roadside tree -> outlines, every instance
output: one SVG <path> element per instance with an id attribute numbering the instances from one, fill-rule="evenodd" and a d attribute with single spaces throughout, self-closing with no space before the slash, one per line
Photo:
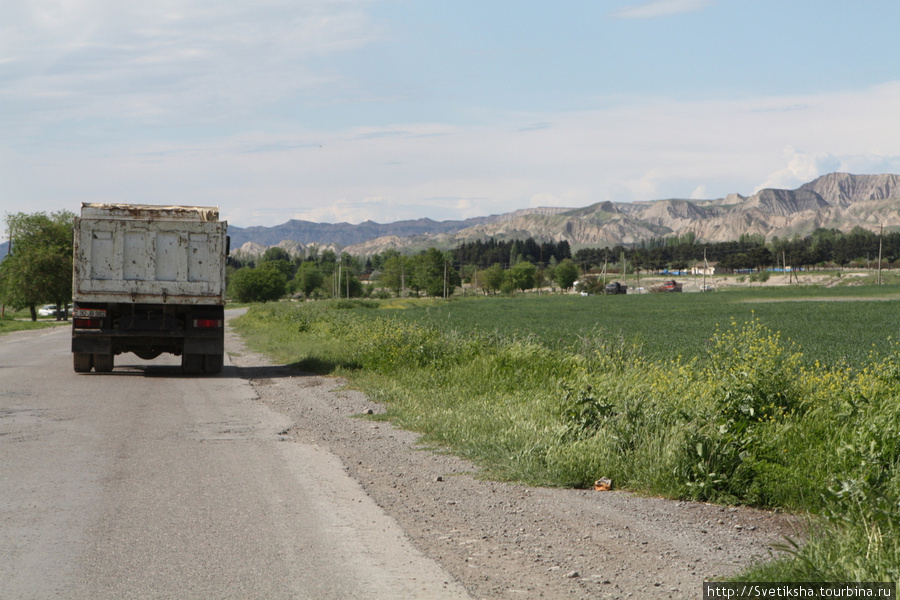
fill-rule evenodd
<path id="1" fill-rule="evenodd" d="M 6 217 L 8 238 L 10 242 L 10 252 L 0 265 L 0 299 L 17 309 L 28 308 L 33 321 L 37 320 L 37 304 L 52 303 L 63 309 L 72 300 L 73 237 L 74 213 L 65 211 L 49 214 L 43 213 L 17 213 Z"/>

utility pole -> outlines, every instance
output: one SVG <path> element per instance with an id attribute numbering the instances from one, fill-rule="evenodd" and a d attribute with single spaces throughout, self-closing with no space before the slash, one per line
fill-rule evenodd
<path id="1" fill-rule="evenodd" d="M 880 227 L 879 242 L 878 270 L 878 276 L 877 280 L 879 285 L 883 284 L 882 283 L 882 276 L 881 272 L 882 258 L 883 231 L 883 223 Z"/>
<path id="2" fill-rule="evenodd" d="M 703 284 L 701 289 L 706 292 L 706 274 L 708 269 L 707 256 L 707 250 L 704 246 L 704 254 L 703 259 L 704 263 L 703 270 Z"/>
<path id="3" fill-rule="evenodd" d="M 786 260 L 786 253 L 784 249 L 783 248 L 782 253 L 783 269 L 785 272 L 789 277 L 789 284 L 791 283 L 792 279 L 791 273 L 787 273 Z"/>

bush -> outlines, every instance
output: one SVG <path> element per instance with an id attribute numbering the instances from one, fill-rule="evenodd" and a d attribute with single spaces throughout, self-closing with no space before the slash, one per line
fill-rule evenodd
<path id="1" fill-rule="evenodd" d="M 229 294 L 240 302 L 265 302 L 278 300 L 286 294 L 287 278 L 277 269 L 262 268 L 243 268 L 234 272 L 231 277 Z"/>

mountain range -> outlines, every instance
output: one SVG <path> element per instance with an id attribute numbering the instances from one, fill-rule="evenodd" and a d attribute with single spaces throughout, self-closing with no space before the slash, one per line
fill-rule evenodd
<path id="1" fill-rule="evenodd" d="M 732 241 L 744 234 L 759 234 L 768 239 L 810 235 L 816 228 L 832 228 L 847 232 L 857 226 L 872 230 L 900 231 L 900 176 L 892 174 L 862 175 L 831 172 L 793 190 L 763 189 L 749 196 L 734 193 L 715 200 L 670 199 L 629 203 L 600 202 L 583 208 L 548 207 L 524 209 L 508 213 L 455 221 L 435 221 L 427 218 L 382 224 L 368 221 L 356 225 L 347 223 L 333 224 L 294 220 L 272 227 L 229 227 L 233 251 L 247 256 L 260 256 L 268 246 L 280 246 L 293 255 L 306 253 L 313 247 L 366 256 L 392 248 L 409 253 L 433 247 L 450 250 L 461 243 L 493 238 L 499 240 L 535 238 L 538 242 L 568 240 L 573 251 L 585 247 L 599 247 L 638 243 L 649 239 L 693 233 L 698 242 Z M 7 253 L 8 241 L 0 245 L 0 261 Z"/>
<path id="2" fill-rule="evenodd" d="M 358 225 L 317 223 L 293 220 L 275 227 L 229 228 L 233 248 L 246 255 L 259 255 L 269 246 L 278 245 L 292 254 L 304 253 L 312 246 L 366 256 L 392 248 L 405 252 L 415 252 L 430 247 L 450 249 L 461 243 L 492 238 L 499 240 L 535 238 L 538 242 L 567 240 L 573 249 L 640 243 L 646 239 L 693 234 L 698 242 L 732 241 L 744 234 L 758 234 L 768 239 L 810 235 L 816 228 L 831 228 L 848 231 L 858 226 L 871 230 L 900 230 L 900 176 L 892 174 L 862 175 L 831 172 L 793 190 L 763 189 L 749 196 L 734 193 L 715 200 L 670 199 L 628 203 L 601 202 L 582 208 L 542 207 L 459 221 L 437 221 L 422 219 L 383 224 L 367 221 Z"/>

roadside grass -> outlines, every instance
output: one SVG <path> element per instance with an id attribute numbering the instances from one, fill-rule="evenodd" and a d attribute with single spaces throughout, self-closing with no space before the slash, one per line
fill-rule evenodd
<path id="1" fill-rule="evenodd" d="M 26 310 L 14 311 L 7 309 L 5 315 L 0 320 L 0 336 L 17 331 L 41 329 L 58 326 L 71 325 L 71 321 L 57 321 L 55 317 L 38 317 L 37 321 L 31 321 L 30 311 Z"/>
<path id="2" fill-rule="evenodd" d="M 749 572 L 757 580 L 810 581 L 896 581 L 900 576 L 900 348 L 890 335 L 896 310 L 892 302 L 823 300 L 813 292 L 777 295 L 768 290 L 755 293 L 671 295 L 604 298 L 602 303 L 576 304 L 588 298 L 493 300 L 468 300 L 386 311 L 376 302 L 283 303 L 255 306 L 235 324 L 253 348 L 306 370 L 340 374 L 387 407 L 387 416 L 400 427 L 423 433 L 423 442 L 448 449 L 479 464 L 485 476 L 548 486 L 587 487 L 600 477 L 610 477 L 617 487 L 662 496 L 810 512 L 813 535 L 803 546 L 786 544 L 783 558 Z M 819 329 L 839 330 L 847 327 L 848 315 L 860 311 L 880 326 L 859 352 L 860 337 L 797 328 L 797 337 L 822 345 L 814 353 L 770 327 L 776 319 L 788 317 Z M 660 319 L 667 305 L 670 319 L 693 315 L 689 332 L 702 341 L 677 354 L 669 345 L 669 328 L 647 336 L 646 323 Z M 584 307 L 618 315 L 618 329 L 604 330 L 580 311 Z M 525 319 L 546 301 L 540 321 Z M 815 321 L 809 314 L 836 319 L 830 322 Z M 792 301 L 807 294 L 813 303 Z"/>

